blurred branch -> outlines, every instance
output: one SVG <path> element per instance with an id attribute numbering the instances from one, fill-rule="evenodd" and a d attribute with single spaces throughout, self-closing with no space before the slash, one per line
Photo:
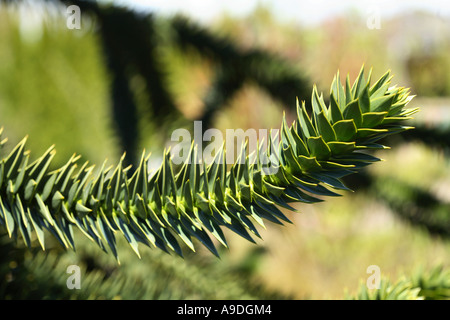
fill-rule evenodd
<path id="1" fill-rule="evenodd" d="M 137 141 L 139 137 L 137 107 L 129 80 L 138 73 L 145 80 L 146 90 L 150 96 L 151 116 L 149 120 L 161 125 L 171 116 L 181 114 L 176 107 L 174 96 L 168 89 L 166 77 L 167 67 L 161 62 L 157 48 L 167 44 L 185 49 L 189 46 L 202 54 L 204 58 L 211 59 L 215 62 L 217 70 L 212 86 L 204 99 L 205 107 L 202 126 L 205 130 L 212 125 L 211 120 L 216 110 L 223 107 L 242 87 L 244 83 L 254 83 L 286 106 L 294 106 L 297 95 L 300 99 L 309 100 L 308 81 L 286 60 L 274 54 L 261 50 L 255 49 L 244 51 L 238 48 L 232 40 L 220 37 L 185 18 L 177 17 L 168 20 L 170 32 L 164 32 L 155 21 L 155 16 L 149 13 L 139 13 L 127 8 L 111 5 L 102 5 L 96 1 L 68 0 L 50 0 L 41 3 L 61 3 L 65 5 L 73 4 L 79 6 L 82 12 L 92 13 L 97 21 L 98 30 L 112 78 L 112 113 L 123 149 L 128 155 L 126 162 L 136 164 Z"/>
<path id="2" fill-rule="evenodd" d="M 172 94 L 168 91 L 162 64 L 158 64 L 158 59 L 156 49 L 158 45 L 158 40 L 155 34 L 155 26 L 153 14 L 143 14 L 121 7 L 100 5 L 92 1 L 70 1 L 60 0 L 66 4 L 70 3 L 78 5 L 81 10 L 94 13 L 98 24 L 100 37 L 113 81 L 111 94 L 112 98 L 112 113 L 116 124 L 123 148 L 128 154 L 127 163 L 136 163 L 136 153 L 139 134 L 137 108 L 130 85 L 130 80 L 134 74 L 139 74 L 145 81 L 146 89 L 150 96 L 151 116 L 149 120 L 162 125 L 167 117 L 175 114 L 179 115 Z"/>
<path id="3" fill-rule="evenodd" d="M 450 128 L 444 127 L 427 127 L 422 124 L 417 124 L 414 130 L 405 132 L 399 136 L 390 138 L 389 139 L 391 145 L 395 145 L 401 143 L 412 141 L 420 142 L 426 145 L 431 148 L 437 149 L 441 149 L 448 153 L 450 150 Z"/>
<path id="4" fill-rule="evenodd" d="M 245 82 L 249 82 L 257 85 L 287 107 L 294 105 L 295 99 L 310 101 L 311 94 L 307 88 L 309 84 L 307 79 L 296 70 L 291 63 L 277 55 L 259 49 L 243 50 L 238 48 L 233 42 L 228 39 L 214 35 L 208 30 L 182 17 L 177 16 L 172 21 L 173 27 L 177 35 L 176 43 L 185 49 L 192 48 L 211 60 L 216 62 L 218 69 L 212 86 L 205 99 L 205 112 L 202 120 L 206 123 L 205 127 L 209 126 L 213 112 L 229 101 Z"/>
<path id="5" fill-rule="evenodd" d="M 122 254 L 127 256 L 124 262 L 120 267 L 106 255 L 98 255 L 97 250 L 91 250 L 89 241 L 81 241 L 78 245 L 78 254 L 75 259 L 69 252 L 63 252 L 53 247 L 44 254 L 39 254 L 35 251 L 31 255 L 26 248 L 16 246 L 5 234 L 0 233 L 0 293 L 0 299 L 16 300 L 23 299 L 73 299 L 77 300 L 96 299 L 146 300 L 171 299 L 253 299 L 261 300 L 268 299 L 290 299 L 291 297 L 265 287 L 261 282 L 247 274 L 242 274 L 230 268 L 230 264 L 223 261 L 216 263 L 207 259 L 192 258 L 187 261 L 174 260 L 172 256 L 163 254 L 159 251 L 149 250 L 142 257 L 142 263 L 136 264 L 135 259 L 128 250 L 123 250 Z M 82 285 L 79 290 L 67 290 L 67 265 L 77 264 L 82 271 L 83 276 Z"/>
<path id="6" fill-rule="evenodd" d="M 387 185 L 385 180 L 378 179 L 373 186 L 373 194 L 385 203 L 396 213 L 403 219 L 416 226 L 425 228 L 430 234 L 437 235 L 450 240 L 450 204 L 444 203 L 438 199 L 431 193 L 422 189 L 391 178 Z"/>
<path id="7" fill-rule="evenodd" d="M 444 203 L 431 192 L 422 188 L 401 181 L 389 176 L 389 183 L 366 171 L 362 171 L 359 175 L 352 175 L 344 178 L 345 183 L 351 188 L 368 190 L 379 201 L 386 204 L 395 214 L 405 221 L 416 227 L 423 227 L 432 235 L 437 235 L 446 239 L 450 239 L 450 204 Z M 407 142 L 420 142 L 430 148 L 443 151 L 447 153 L 450 151 L 450 132 L 446 127 L 429 128 L 419 124 L 412 130 L 405 131 L 398 135 L 385 138 L 383 142 L 390 146 L 395 146 Z"/>

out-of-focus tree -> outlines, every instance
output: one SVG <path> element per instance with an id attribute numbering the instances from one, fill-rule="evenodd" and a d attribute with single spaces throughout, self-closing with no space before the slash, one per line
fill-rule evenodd
<path id="1" fill-rule="evenodd" d="M 149 100 L 146 105 L 150 107 L 148 120 L 161 126 L 180 115 L 173 92 L 169 89 L 167 75 L 170 66 L 164 64 L 161 47 L 175 47 L 186 53 L 185 58 L 189 59 L 188 51 L 195 51 L 203 58 L 212 62 L 214 71 L 211 85 L 203 99 L 204 108 L 203 113 L 197 120 L 202 120 L 204 131 L 211 126 L 214 113 L 232 99 L 246 83 L 255 84 L 288 108 L 295 104 L 296 96 L 309 101 L 309 82 L 287 59 L 265 50 L 255 49 L 242 49 L 229 38 L 218 36 L 204 27 L 184 17 L 161 18 L 152 13 L 138 12 L 124 7 L 103 4 L 95 1 L 83 1 L 49 0 L 41 2 L 43 6 L 77 5 L 83 14 L 93 19 L 104 50 L 106 64 L 112 77 L 111 92 L 111 109 L 122 148 L 127 154 L 127 162 L 135 164 L 139 136 L 136 94 L 130 84 L 134 76 L 139 76 L 145 85 L 145 92 Z M 27 1 L 17 1 L 2 0 L 11 5 L 27 5 Z"/>

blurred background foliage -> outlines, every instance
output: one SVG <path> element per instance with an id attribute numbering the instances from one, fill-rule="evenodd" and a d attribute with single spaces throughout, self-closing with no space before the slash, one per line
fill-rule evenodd
<path id="1" fill-rule="evenodd" d="M 294 118 L 295 96 L 307 101 L 314 82 L 325 95 L 337 70 L 354 80 L 362 64 L 373 67 L 373 77 L 379 77 L 389 68 L 395 75 L 394 82 L 411 88 L 416 97 L 410 105 L 422 107 L 413 123 L 418 129 L 384 141 L 393 149 L 376 155 L 387 160 L 346 181 L 356 192 L 312 206 L 299 203 L 300 214 L 285 213 L 295 223 L 284 227 L 269 225 L 256 245 L 228 234 L 230 250 L 223 250 L 220 261 L 201 248 L 194 254 L 185 253 L 185 260 L 146 248 L 140 261 L 126 246 L 120 248 L 121 265 L 81 236 L 76 238 L 77 252 L 63 252 L 56 242 L 46 252 L 25 250 L 21 244 L 12 244 L 2 227 L 0 239 L 0 297 L 6 299 L 298 299 L 341 299 L 346 291 L 357 294 L 361 279 L 367 279 L 366 267 L 378 264 L 383 275 L 393 282 L 405 275 L 413 275 L 416 269 L 433 270 L 437 266 L 448 268 L 450 264 L 450 169 L 448 160 L 450 112 L 450 26 L 442 17 L 426 12 L 409 12 L 390 18 L 382 18 L 380 29 L 367 29 L 365 13 L 351 11 L 312 26 L 296 21 L 279 21 L 268 6 L 257 6 L 250 15 L 238 18 L 226 13 L 206 26 L 186 17 L 137 13 L 125 8 L 82 1 L 71 1 L 82 8 L 82 29 L 73 31 L 66 27 L 66 1 L 44 1 L 0 2 L 0 118 L 11 147 L 28 134 L 29 148 L 36 158 L 52 144 L 56 145 L 55 165 L 61 165 L 74 153 L 81 154 L 84 159 L 99 165 L 107 158 L 113 165 L 126 150 L 130 164 L 143 148 L 152 152 L 155 166 L 159 165 L 163 149 L 169 145 L 172 129 L 183 127 L 192 131 L 194 120 L 204 120 L 204 126 L 221 129 L 278 128 L 284 111 L 289 121 Z M 73 263 L 82 267 L 82 290 L 68 290 L 66 267 Z"/>

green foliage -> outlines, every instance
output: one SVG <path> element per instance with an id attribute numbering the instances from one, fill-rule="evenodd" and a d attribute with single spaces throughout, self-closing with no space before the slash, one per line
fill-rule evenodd
<path id="1" fill-rule="evenodd" d="M 385 20 L 377 32 L 364 28 L 366 17 L 352 14 L 351 19 L 338 18 L 313 28 L 276 20 L 268 8 L 263 16 L 256 12 L 247 18 L 230 18 L 211 29 L 183 19 L 167 19 L 151 15 L 135 21 L 133 12 L 122 12 L 101 4 L 103 18 L 82 7 L 82 31 L 66 30 L 64 16 L 45 16 L 43 25 L 27 34 L 14 11 L 0 4 L 0 61 L 0 116 L 10 141 L 2 151 L 5 156 L 25 134 L 30 134 L 26 147 L 39 156 L 54 142 L 58 151 L 52 159 L 48 172 L 62 165 L 75 150 L 92 163 L 101 163 L 106 157 L 115 164 L 122 148 L 126 147 L 128 163 L 136 164 L 131 151 L 133 146 L 120 141 L 128 131 L 139 144 L 159 155 L 160 138 L 168 135 L 161 129 L 156 113 L 176 115 L 176 111 L 163 103 L 154 103 L 167 90 L 175 94 L 177 107 L 201 117 L 201 107 L 205 105 L 204 121 L 212 114 L 219 128 L 223 120 L 236 124 L 234 117 L 240 119 L 238 126 L 272 126 L 274 122 L 261 119 L 279 119 L 266 110 L 267 99 L 276 98 L 289 108 L 296 94 L 309 101 L 309 86 L 299 82 L 306 74 L 324 88 L 336 67 L 356 75 L 361 62 L 365 61 L 382 72 L 387 64 L 395 69 L 397 82 L 410 84 L 413 92 L 421 96 L 445 94 L 448 83 L 445 74 L 448 66 L 443 33 L 432 33 L 445 22 L 429 15 L 436 24 L 431 27 L 423 24 L 426 15 L 408 14 Z M 120 233 L 116 232 L 116 249 L 122 263 L 118 266 L 112 255 L 102 253 L 73 225 L 76 252 L 62 250 L 54 237 L 45 236 L 45 251 L 40 250 L 37 237 L 32 228 L 32 250 L 12 242 L 0 255 L 0 297 L 5 298 L 144 298 L 265 298 L 244 285 L 246 279 L 259 276 L 264 282 L 300 298 L 310 297 L 341 298 L 342 286 L 358 284 L 353 277 L 367 264 L 378 263 L 386 273 L 425 261 L 444 260 L 448 265 L 448 208 L 445 193 L 448 170 L 445 160 L 449 137 L 442 109 L 430 114 L 434 100 L 416 102 L 428 110 L 414 123 L 415 129 L 379 142 L 395 149 L 388 162 L 340 180 L 358 193 L 315 206 L 298 207 L 308 216 L 287 216 L 298 225 L 281 228 L 268 224 L 263 237 L 270 240 L 255 246 L 227 236 L 231 251 L 218 247 L 221 260 L 203 256 L 202 247 L 195 253 L 184 252 L 184 261 L 164 254 L 158 250 L 140 250 L 141 263 Z M 77 263 L 82 269 L 82 291 L 70 291 L 65 287 L 66 266 Z M 108 87 L 118 81 L 110 98 L 122 103 L 122 113 L 112 108 L 108 115 Z M 244 69 L 252 71 L 245 78 L 262 90 L 248 94 L 247 84 L 241 89 Z M 102 60 L 102 46 L 106 49 L 118 46 L 116 60 Z M 131 49 L 127 68 L 115 72 L 113 63 L 125 57 Z M 227 262 L 243 256 L 239 269 L 246 273 L 244 277 L 237 277 L 235 269 Z M 286 64 L 275 56 L 264 58 L 264 49 L 290 59 L 294 65 Z M 274 75 L 275 79 L 270 98 L 265 96 L 265 81 Z M 412 228 L 391 216 L 391 210 L 420 228 Z M 416 29 L 401 27 L 409 23 L 419 28 L 428 35 L 422 39 Z M 181 117 L 170 124 L 171 128 L 186 125 L 186 120 Z M 442 130 L 435 130 L 428 122 L 437 120 L 444 123 Z M 160 70 L 149 73 L 150 79 L 143 73 L 154 62 Z M 0 241 L 9 241 L 6 228 L 0 226 Z M 210 258 L 216 262 L 199 264 L 196 259 Z M 401 39 L 393 50 L 388 44 L 394 39 Z M 252 56 L 259 59 L 254 63 L 241 63 Z M 149 82 L 161 81 L 162 91 Z M 95 2 L 76 1 L 76 3 L 96 6 Z M 145 41 L 129 41 L 144 34 Z M 229 103 L 233 108 L 216 113 Z M 102 35 L 108 35 L 110 43 L 102 42 Z M 52 5 L 60 0 L 39 2 Z M 1 1 L 15 5 L 21 1 Z M 411 138 L 416 143 L 402 144 Z M 114 115 L 117 122 L 109 128 Z M 282 81 L 292 75 L 294 81 Z M 157 55 L 159 61 L 148 61 Z M 442 106 L 449 101 L 438 100 Z M 421 230 L 425 227 L 431 237 Z M 383 157 L 383 150 L 375 156 Z M 420 164 L 414 158 L 420 155 Z M 123 137 L 113 135 L 114 130 Z M 126 95 L 127 90 L 136 96 Z"/>
<path id="2" fill-rule="evenodd" d="M 380 283 L 380 289 L 368 289 L 366 285 L 362 283 L 358 292 L 355 297 L 349 296 L 345 297 L 348 299 L 355 300 L 423 300 L 423 297 L 419 297 L 420 288 L 414 287 L 412 285 L 409 281 L 402 279 L 395 283 L 391 283 L 388 279 L 382 279 Z"/>
<path id="3" fill-rule="evenodd" d="M 354 295 L 346 294 L 346 299 L 353 300 L 431 300 L 450 299 L 450 270 L 444 269 L 441 265 L 428 271 L 417 270 L 415 274 L 409 278 L 403 277 L 394 283 L 385 277 L 381 279 L 379 289 L 369 289 L 365 283 L 361 283 L 358 292 Z"/>
<path id="4" fill-rule="evenodd" d="M 99 255 L 97 249 L 85 238 L 80 238 L 78 244 L 78 252 L 69 251 L 61 252 L 61 248 L 50 246 L 44 254 L 37 248 L 29 250 L 25 247 L 16 245 L 3 234 L 0 238 L 0 298 L 9 300 L 28 299 L 50 300 L 59 299 L 72 299 L 76 300 L 93 299 L 149 300 L 170 299 L 289 299 L 289 296 L 276 293 L 265 288 L 257 281 L 240 272 L 225 260 L 219 264 L 206 257 L 200 258 L 193 256 L 181 261 L 158 250 L 145 250 L 140 261 L 136 264 L 137 257 L 121 243 L 118 248 L 123 261 L 120 267 L 110 255 L 103 254 Z M 80 267 L 81 282 L 80 289 L 68 290 L 67 285 L 68 274 L 66 268 L 72 264 Z"/>
<path id="5" fill-rule="evenodd" d="M 227 172 L 226 149 L 220 150 L 212 164 L 199 164 L 196 147 L 191 147 L 189 159 L 176 173 L 167 151 L 161 166 L 149 180 L 148 157 L 143 151 L 140 163 L 132 175 L 128 175 L 129 167 L 123 167 L 123 156 L 116 167 L 107 167 L 105 162 L 97 172 L 87 162 L 77 168 L 79 158 L 73 155 L 63 167 L 50 171 L 50 164 L 55 153 L 52 147 L 35 161 L 31 162 L 23 139 L 0 164 L 0 222 L 5 226 L 9 236 L 15 238 L 21 237 L 29 247 L 33 238 L 33 229 L 41 247 L 45 248 L 45 230 L 49 230 L 65 248 L 75 248 L 73 228 L 77 228 L 105 251 L 109 250 L 118 259 L 115 234 L 122 234 L 139 257 L 138 243 L 183 255 L 179 240 L 194 252 L 194 238 L 199 241 L 217 256 L 218 252 L 209 235 L 213 235 L 220 244 L 228 246 L 221 227 L 225 226 L 250 241 L 254 241 L 250 234 L 260 237 L 257 229 L 251 220 L 264 227 L 264 219 L 280 224 L 290 221 L 276 206 L 292 209 L 290 202 L 317 203 L 321 196 L 335 196 L 340 195 L 329 189 L 348 190 L 340 179 L 380 159 L 361 151 L 387 148 L 375 142 L 387 135 L 401 132 L 410 128 L 397 124 L 418 110 L 403 109 L 411 99 L 406 88 L 391 87 L 389 71 L 374 84 L 370 85 L 371 71 L 366 81 L 363 68 L 352 86 L 347 75 L 345 86 L 341 85 L 339 74 L 335 76 L 331 88 L 330 105 L 326 106 L 323 98 L 314 86 L 312 94 L 312 117 L 303 103 L 297 105 L 297 119 L 290 127 L 283 118 L 279 143 L 269 137 L 267 150 L 258 145 L 259 154 L 276 160 L 276 174 L 264 174 L 262 158 L 257 157 L 254 163 L 243 149 L 238 160 Z"/>

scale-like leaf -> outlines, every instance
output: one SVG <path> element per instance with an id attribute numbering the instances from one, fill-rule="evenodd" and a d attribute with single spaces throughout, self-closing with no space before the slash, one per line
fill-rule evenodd
<path id="1" fill-rule="evenodd" d="M 357 132 L 357 128 L 353 120 L 354 119 L 346 119 L 348 120 L 343 120 L 339 121 L 333 125 L 333 129 L 335 130 L 338 141 L 348 142 L 352 141 L 355 136 Z"/>

